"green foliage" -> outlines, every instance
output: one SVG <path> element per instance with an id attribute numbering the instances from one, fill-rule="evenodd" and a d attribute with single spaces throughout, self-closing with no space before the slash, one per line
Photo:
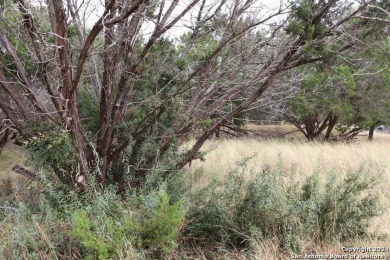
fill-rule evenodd
<path id="1" fill-rule="evenodd" d="M 197 38 L 193 48 L 191 48 L 188 54 L 188 59 L 192 61 L 203 61 L 208 59 L 217 46 L 218 42 L 213 36 L 208 33 L 204 33 L 201 37 Z M 181 37 L 184 45 L 189 41 L 189 38 L 190 34 L 185 34 Z M 179 50 L 183 50 L 183 46 L 179 46 Z"/>
<path id="2" fill-rule="evenodd" d="M 139 169 L 147 169 L 158 168 L 172 158 L 178 158 L 177 155 L 171 156 L 177 148 L 175 135 L 177 135 L 172 127 L 174 121 L 184 116 L 180 112 L 182 99 L 178 96 L 167 99 L 167 97 L 177 91 L 177 87 L 185 76 L 181 71 L 184 66 L 179 60 L 179 54 L 173 41 L 163 38 L 161 38 L 152 46 L 150 52 L 140 66 L 140 70 L 144 72 L 135 83 L 131 104 L 128 104 L 126 111 L 116 129 L 115 134 L 118 140 L 129 140 L 129 145 L 116 161 L 111 166 L 112 175 L 116 175 L 111 179 L 134 180 L 143 182 L 145 176 Z M 161 142 L 156 141 L 164 136 L 169 137 L 175 137 L 169 142 L 167 150 L 161 149 Z M 142 128 L 142 135 L 134 139 L 134 134 L 141 130 Z M 141 43 L 137 42 L 136 47 L 138 51 L 142 51 Z M 167 164 L 161 168 L 168 168 Z M 116 144 L 114 142 L 113 150 Z"/>
<path id="3" fill-rule="evenodd" d="M 290 21 L 285 30 L 287 33 L 295 35 L 302 35 L 304 40 L 309 42 L 315 38 L 320 35 L 326 30 L 326 26 L 324 22 L 320 20 L 315 20 L 318 14 L 325 6 L 328 2 L 321 0 L 317 1 L 305 0 L 298 1 L 292 1 L 292 11 Z"/>
<path id="4" fill-rule="evenodd" d="M 56 172 L 61 168 L 68 169 L 71 173 L 74 169 L 75 165 L 74 151 L 69 133 L 69 132 L 63 129 L 49 127 L 42 133 L 38 133 L 38 135 L 33 137 L 27 141 L 27 147 L 32 153 L 33 161 L 39 166 L 43 166 L 52 170 Z"/>
<path id="5" fill-rule="evenodd" d="M 97 102 L 93 97 L 91 91 L 86 89 L 81 89 L 79 92 L 79 106 L 82 120 L 82 124 L 84 128 L 88 131 L 92 133 L 96 133 L 98 131 L 100 112 L 99 104 Z"/>
<path id="6" fill-rule="evenodd" d="M 366 126 L 374 126 L 380 124 L 387 124 L 390 120 L 388 113 L 390 105 L 390 98 L 389 94 L 390 82 L 389 71 L 388 66 L 390 61 L 387 54 L 390 50 L 388 40 L 390 39 L 386 38 L 376 42 L 376 47 L 368 48 L 361 51 L 360 55 L 364 57 L 366 64 L 370 62 L 370 66 L 360 75 L 356 76 L 356 81 L 358 84 L 357 100 L 356 105 L 359 111 L 359 123 Z"/>
<path id="7" fill-rule="evenodd" d="M 85 255 L 86 259 L 106 259 L 111 258 L 114 256 L 118 256 L 120 250 L 126 238 L 130 233 L 133 226 L 131 216 L 123 214 L 121 219 L 114 219 L 114 216 L 107 216 L 101 219 L 101 216 L 91 215 L 84 210 L 78 210 L 72 214 L 72 229 L 70 230 L 70 234 L 75 240 L 79 242 L 86 252 Z"/>
<path id="8" fill-rule="evenodd" d="M 301 84 L 301 91 L 290 101 L 291 108 L 294 114 L 299 118 L 304 119 L 308 116 L 314 113 L 315 114 L 323 113 L 332 102 L 332 98 L 327 95 L 323 95 L 323 93 L 328 93 L 324 86 L 326 81 L 327 75 L 324 73 L 319 72 L 317 73 L 313 73 L 304 79 Z M 321 92 L 318 90 L 321 85 Z"/>
<path id="9" fill-rule="evenodd" d="M 335 22 L 334 17 L 342 16 L 349 13 L 351 3 L 347 1 L 336 1 L 330 8 L 329 12 L 323 17 L 318 16 L 328 3 L 328 1 L 318 0 L 314 1 L 300 0 L 291 2 L 291 16 L 285 29 L 288 34 L 299 36 L 302 41 L 300 50 L 306 59 L 321 57 L 322 64 L 317 63 L 315 67 L 311 66 L 309 75 L 303 79 L 299 92 L 290 103 L 291 107 L 289 114 L 296 125 L 303 125 L 308 117 L 315 118 L 320 122 L 329 112 L 336 116 L 339 124 L 349 126 L 353 125 L 370 126 L 388 122 L 387 110 L 389 97 L 387 97 L 388 80 L 382 77 L 389 74 L 383 71 L 388 67 L 388 50 L 386 46 L 387 36 L 380 33 L 383 29 L 379 22 L 373 22 L 361 29 L 361 37 L 370 42 L 370 47 L 360 46 L 352 46 L 343 52 L 343 59 L 339 58 L 337 54 L 345 45 L 345 41 L 334 41 L 326 43 L 314 41 L 316 37 L 320 36 Z M 384 13 L 368 9 L 366 16 L 380 16 Z M 348 21 L 349 26 L 358 26 L 358 21 Z"/>
<path id="10" fill-rule="evenodd" d="M 390 97 L 387 95 L 389 86 L 389 73 L 388 69 L 389 61 L 387 54 L 389 50 L 388 41 L 388 37 L 372 36 L 372 44 L 369 48 L 359 47 L 355 47 L 345 54 L 343 59 L 325 59 L 323 64 L 318 64 L 310 69 L 309 75 L 302 80 L 299 91 L 295 97 L 290 101 L 291 114 L 293 114 L 293 120 L 298 121 L 298 124 L 303 124 L 308 116 L 315 117 L 319 122 L 325 114 L 331 113 L 336 116 L 339 124 L 346 127 L 353 125 L 364 126 L 368 127 L 389 122 L 388 110 Z M 345 44 L 336 42 L 326 48 L 336 50 L 340 48 L 340 44 Z M 316 55 L 326 56 L 326 53 L 321 52 Z"/>
<path id="11" fill-rule="evenodd" d="M 366 191 L 371 190 L 376 182 L 378 176 L 372 173 L 369 167 L 364 166 L 351 172 L 344 178 L 338 178 L 335 173 L 330 173 L 325 183 L 320 177 L 317 171 L 302 184 L 294 180 L 294 173 L 286 180 L 283 174 L 283 164 L 281 163 L 276 167 L 266 166 L 261 173 L 245 176 L 246 168 L 238 168 L 229 173 L 228 178 L 219 187 L 215 181 L 193 197 L 194 201 L 189 213 L 189 223 L 185 230 L 185 235 L 191 238 L 204 238 L 205 243 L 219 242 L 229 246 L 238 247 L 247 246 L 249 241 L 253 240 L 278 239 L 282 248 L 296 251 L 300 249 L 301 241 L 328 242 L 359 237 L 367 234 L 369 220 L 381 213 L 377 197 L 373 195 L 367 195 Z"/>
<path id="12" fill-rule="evenodd" d="M 96 202 L 83 209 L 72 210 L 72 227 L 69 233 L 74 240 L 83 248 L 82 254 L 88 259 L 106 259 L 119 256 L 126 244 L 132 243 L 135 248 L 146 249 L 153 254 L 161 250 L 164 253 L 168 253 L 179 233 L 180 228 L 183 223 L 186 212 L 184 207 L 183 200 L 179 200 L 174 203 L 170 203 L 170 199 L 163 186 L 159 190 L 131 195 L 128 202 L 120 202 L 113 193 L 107 192 L 100 194 L 95 199 Z"/>
<path id="13" fill-rule="evenodd" d="M 303 119 L 312 114 L 320 116 L 329 112 L 331 112 L 339 118 L 343 122 L 347 123 L 352 122 L 358 112 L 353 102 L 356 100 L 357 90 L 357 80 L 355 76 L 356 70 L 350 66 L 341 64 L 329 69 L 325 69 L 320 66 L 302 81 L 300 93 L 290 102 L 293 113 L 299 118 Z"/>
<path id="14" fill-rule="evenodd" d="M 73 25 L 69 25 L 68 28 L 68 33 L 67 31 L 68 37 L 73 39 L 77 37 L 77 31 L 76 26 L 72 24 Z"/>
<path id="15" fill-rule="evenodd" d="M 162 189 L 144 195 L 139 194 L 128 201 L 120 201 L 113 191 L 108 190 L 98 194 L 76 194 L 60 192 L 60 189 L 51 187 L 50 191 L 40 197 L 38 204 L 34 205 L 12 205 L 5 203 L 1 204 L 2 231 L 0 249 L 0 259 L 35 259 L 43 255 L 53 259 L 67 257 L 74 259 L 131 259 L 136 251 L 150 255 L 157 255 L 161 256 L 169 252 L 178 236 L 183 223 L 186 211 L 182 200 L 171 203 L 168 194 Z"/>
<path id="16" fill-rule="evenodd" d="M 151 73 L 143 73 L 140 81 L 136 84 L 135 88 L 137 91 L 135 98 L 136 101 L 142 101 L 153 97 L 158 100 L 150 100 L 152 103 L 147 106 L 143 106 L 147 112 L 150 108 L 150 105 L 161 105 L 157 101 L 162 99 L 173 92 L 174 92 L 176 86 L 180 81 L 181 78 L 178 72 L 180 71 L 180 63 L 178 60 L 178 53 L 174 44 L 171 40 L 163 38 L 157 41 L 152 47 L 148 56 L 142 64 L 142 70 Z"/>
<path id="17" fill-rule="evenodd" d="M 302 210 L 308 213 L 313 210 L 318 213 L 309 218 L 302 219 L 305 226 L 310 228 L 311 232 L 317 231 L 317 239 L 329 241 L 335 238 L 348 239 L 346 238 L 360 237 L 367 234 L 370 219 L 378 215 L 381 211 L 378 202 L 377 196 L 372 194 L 366 195 L 365 190 L 371 190 L 378 181 L 377 176 L 369 173 L 369 166 L 361 166 L 358 170 L 352 171 L 342 180 L 338 180 L 334 172 L 328 175 L 328 179 L 325 184 L 321 182 L 318 174 L 315 174 L 306 180 L 302 188 L 303 191 L 301 195 L 302 203 Z"/>
<path id="18" fill-rule="evenodd" d="M 176 237 L 178 236 L 180 228 L 183 223 L 186 212 L 182 199 L 170 205 L 170 200 L 168 195 L 164 189 L 160 189 L 160 190 L 153 192 L 141 199 L 139 215 L 137 217 L 137 225 L 135 229 L 135 232 L 138 238 L 137 242 L 139 246 L 153 251 L 157 250 L 161 250 L 166 253 L 171 248 Z"/>

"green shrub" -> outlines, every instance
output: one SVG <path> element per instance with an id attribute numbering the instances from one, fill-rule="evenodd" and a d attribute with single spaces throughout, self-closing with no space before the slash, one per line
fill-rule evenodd
<path id="1" fill-rule="evenodd" d="M 122 246 L 125 241 L 129 236 L 133 227 L 131 216 L 123 214 L 121 219 L 114 219 L 114 217 L 105 216 L 103 217 L 89 214 L 84 210 L 78 210 L 72 214 L 72 228 L 70 232 L 71 236 L 80 244 L 85 251 L 85 259 L 106 259 L 118 256 Z"/>
<path id="2" fill-rule="evenodd" d="M 133 192 L 126 200 L 119 199 L 115 187 L 108 187 L 103 191 L 98 192 L 91 188 L 81 194 L 66 185 L 48 178 L 45 174 L 41 174 L 40 186 L 45 187 L 45 191 L 41 193 L 38 203 L 2 204 L 0 208 L 0 214 L 2 222 L 2 230 L 0 250 L 0 259 L 36 259 L 42 256 L 52 259 L 58 258 L 97 259 L 118 259 L 136 257 L 137 253 L 142 258 L 148 256 L 161 256 L 171 249 L 180 233 L 180 229 L 183 224 L 186 212 L 184 198 L 179 193 L 182 187 L 174 188 L 175 184 L 180 184 L 182 180 L 174 178 L 156 190 L 149 187 L 145 190 L 141 189 Z M 172 192 L 173 198 L 169 196 L 167 191 Z"/>
<path id="3" fill-rule="evenodd" d="M 325 242 L 360 237 L 366 235 L 370 220 L 381 213 L 378 198 L 370 193 L 378 180 L 378 175 L 372 173 L 368 166 L 363 166 L 351 172 L 343 178 L 338 177 L 336 173 L 329 173 L 326 181 L 321 180 L 319 169 L 302 184 L 292 178 L 295 174 L 291 173 L 291 178 L 286 179 L 283 164 L 281 163 L 275 167 L 266 166 L 261 173 L 246 175 L 247 169 L 242 167 L 232 170 L 225 181 L 220 186 L 216 180 L 206 188 L 197 192 L 193 197 L 193 201 L 189 214 L 189 223 L 184 232 L 185 236 L 194 240 L 201 238 L 206 243 L 222 243 L 228 246 L 237 247 L 247 247 L 251 240 L 279 239 L 282 249 L 298 251 L 302 241 Z"/>
<path id="4" fill-rule="evenodd" d="M 307 208 L 316 203 L 315 208 L 318 213 L 315 219 L 318 223 L 319 235 L 319 240 L 332 240 L 334 237 L 344 239 L 363 236 L 367 234 L 367 230 L 369 226 L 370 219 L 380 214 L 381 211 L 376 194 L 367 193 L 366 191 L 371 191 L 379 179 L 378 176 L 372 175 L 368 166 L 362 166 L 356 170 L 348 173 L 346 177 L 342 179 L 338 179 L 335 172 L 329 173 L 327 183 L 321 187 L 319 181 L 314 182 L 309 178 L 303 187 L 302 198 L 302 205 L 304 210 L 308 211 Z M 314 189 L 318 192 L 308 192 L 309 190 L 313 191 Z"/>
<path id="5" fill-rule="evenodd" d="M 63 177 L 62 174 L 59 174 L 59 169 L 62 168 L 66 170 L 71 173 L 76 169 L 76 161 L 75 154 L 69 132 L 64 129 L 56 128 L 58 127 L 47 126 L 47 129 L 41 133 L 37 136 L 32 137 L 27 143 L 27 147 L 31 153 L 32 157 L 32 160 L 37 168 L 44 168 L 57 173 L 59 178 L 64 182 L 69 182 L 69 180 Z"/>
<path id="6" fill-rule="evenodd" d="M 183 223 L 186 211 L 183 206 L 183 201 L 180 200 L 170 205 L 168 193 L 162 187 L 160 190 L 151 193 L 142 198 L 139 204 L 138 214 L 135 228 L 135 232 L 137 236 L 137 243 L 139 247 L 155 251 L 161 250 L 165 253 L 167 253 L 174 243 L 176 237 L 178 236 L 180 228 Z"/>
<path id="7" fill-rule="evenodd" d="M 217 242 L 236 247 L 242 245 L 246 239 L 246 234 L 241 233 L 236 223 L 237 211 L 244 195 L 245 189 L 244 174 L 246 167 L 239 167 L 230 172 L 227 178 L 221 188 L 217 179 L 212 180 L 208 186 L 195 192 L 191 197 L 191 207 L 189 211 L 189 225 L 185 227 L 184 234 L 187 238 L 200 239 L 206 243 Z"/>
<path id="8" fill-rule="evenodd" d="M 15 206 L 4 206 L 0 208 L 4 216 L 2 232 L 0 250 L 0 259 L 37 259 L 44 255 L 48 259 L 70 259 L 79 258 L 100 259 L 115 258 L 123 253 L 124 248 L 131 249 L 132 213 L 126 202 L 121 201 L 112 189 L 97 193 L 85 193 L 81 194 L 74 191 L 55 184 L 46 183 L 46 191 L 41 194 L 38 204 L 21 203 Z"/>

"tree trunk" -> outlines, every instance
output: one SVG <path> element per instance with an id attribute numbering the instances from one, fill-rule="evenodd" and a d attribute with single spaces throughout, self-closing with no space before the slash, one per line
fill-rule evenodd
<path id="1" fill-rule="evenodd" d="M 368 137 L 369 141 L 373 141 L 374 137 L 374 134 L 375 126 L 370 126 L 369 130 L 369 134 Z"/>
<path id="2" fill-rule="evenodd" d="M 327 141 L 329 141 L 331 134 L 331 133 L 334 128 L 336 124 L 338 119 L 336 115 L 331 114 L 329 117 L 329 120 L 327 129 L 324 140 Z"/>
<path id="3" fill-rule="evenodd" d="M 306 118 L 305 124 L 306 138 L 310 141 L 314 141 L 317 136 L 318 136 L 318 132 L 316 131 L 318 123 L 316 117 L 316 115 L 312 114 Z"/>

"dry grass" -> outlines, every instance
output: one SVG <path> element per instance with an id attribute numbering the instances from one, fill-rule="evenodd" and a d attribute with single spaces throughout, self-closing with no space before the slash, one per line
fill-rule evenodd
<path id="1" fill-rule="evenodd" d="M 14 163 L 20 163 L 26 160 L 24 156 L 21 148 L 15 145 L 8 143 L 0 154 L 0 176 L 4 174 L 10 170 Z"/>
<path id="2" fill-rule="evenodd" d="M 10 169 L 16 164 L 25 165 L 28 160 L 27 153 L 23 152 L 22 148 L 13 144 L 8 143 L 0 154 L 0 189 L 11 189 L 13 194 L 11 199 L 16 200 L 25 196 L 31 192 L 27 189 L 25 189 L 31 185 L 31 181 L 25 177 L 20 175 Z"/>
<path id="3" fill-rule="evenodd" d="M 190 170 L 194 174 L 201 169 L 203 175 L 196 184 L 204 187 L 213 177 L 222 178 L 228 174 L 229 170 L 235 167 L 237 161 L 252 157 L 248 163 L 248 168 L 258 173 L 267 165 L 275 165 L 282 162 L 285 176 L 299 180 L 303 180 L 319 167 L 324 177 L 333 170 L 340 174 L 346 174 L 352 169 L 356 169 L 363 164 L 368 164 L 373 171 L 382 172 L 382 178 L 375 190 L 379 195 L 385 210 L 384 214 L 374 219 L 371 224 L 371 232 L 376 235 L 367 240 L 348 241 L 348 246 L 366 247 L 385 246 L 390 246 L 390 190 L 390 154 L 389 150 L 390 142 L 390 135 L 382 134 L 376 134 L 374 141 L 370 142 L 363 136 L 355 143 L 348 144 L 310 143 L 302 141 L 264 140 L 245 139 L 213 140 L 208 141 L 202 151 L 208 151 L 205 162 L 193 161 Z M 255 246 L 254 259 L 290 259 L 290 255 L 278 253 L 278 247 L 274 241 L 266 241 Z M 309 248 L 307 252 L 301 253 L 334 254 L 342 254 L 341 247 L 347 244 L 322 245 L 317 248 Z M 376 239 L 378 234 L 386 235 L 388 240 Z"/>
<path id="4" fill-rule="evenodd" d="M 365 140 L 350 144 L 338 143 L 334 144 L 324 143 L 295 142 L 279 140 L 270 140 L 260 141 L 252 139 L 231 139 L 211 140 L 206 143 L 202 150 L 208 152 L 205 157 L 206 161 L 202 162 L 198 160 L 192 162 L 191 170 L 203 167 L 208 174 L 203 180 L 206 184 L 211 177 L 218 176 L 220 177 L 228 173 L 230 168 L 234 167 L 236 162 L 248 157 L 252 157 L 248 164 L 249 168 L 257 172 L 261 171 L 265 165 L 274 165 L 282 161 L 286 168 L 286 174 L 291 173 L 291 167 L 296 173 L 296 177 L 301 178 L 305 178 L 314 172 L 312 171 L 320 166 L 324 173 L 333 170 L 344 173 L 365 163 L 370 163 L 384 170 L 386 182 L 390 183 L 390 153 L 387 151 L 390 144 L 390 135 L 378 138 L 372 142 L 365 141 Z"/>

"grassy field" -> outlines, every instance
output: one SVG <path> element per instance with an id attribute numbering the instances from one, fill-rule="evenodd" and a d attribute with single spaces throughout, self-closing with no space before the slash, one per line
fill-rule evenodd
<path id="1" fill-rule="evenodd" d="M 287 180 L 292 179 L 302 181 L 316 170 L 321 171 L 321 175 L 324 179 L 330 171 L 334 171 L 341 175 L 345 175 L 352 169 L 357 169 L 364 164 L 369 167 L 375 172 L 381 173 L 381 178 L 378 185 L 374 191 L 378 193 L 384 209 L 384 214 L 374 219 L 370 224 L 371 236 L 365 239 L 356 240 L 345 242 L 334 242 L 330 244 L 308 245 L 300 254 L 320 254 L 329 256 L 331 254 L 344 254 L 341 249 L 345 246 L 362 247 L 390 247 L 390 188 L 390 135 L 376 134 L 373 142 L 368 141 L 366 136 L 362 135 L 357 142 L 348 144 L 340 143 L 309 143 L 296 136 L 293 140 L 289 137 L 285 139 L 262 139 L 258 138 L 222 139 L 212 139 L 207 142 L 202 150 L 206 152 L 205 161 L 195 160 L 187 167 L 193 180 L 196 180 L 195 187 L 204 187 L 214 178 L 222 180 L 226 177 L 230 170 L 236 167 L 237 162 L 242 161 L 247 158 L 247 172 L 257 173 L 262 171 L 265 166 L 282 164 L 283 174 Z M 27 185 L 24 177 L 14 173 L 10 169 L 15 162 L 24 166 L 27 157 L 19 147 L 9 144 L 0 155 L 0 184 L 7 178 L 12 178 L 14 189 L 21 189 Z M 251 252 L 222 253 L 221 259 L 291 259 L 291 255 L 287 252 L 281 252 L 276 240 L 267 240 L 260 243 L 255 244 Z M 262 126 L 259 132 L 286 133 L 292 129 L 283 126 Z M 198 249 L 195 259 L 211 259 L 206 254 Z M 202 173 L 200 179 L 198 173 Z"/>

